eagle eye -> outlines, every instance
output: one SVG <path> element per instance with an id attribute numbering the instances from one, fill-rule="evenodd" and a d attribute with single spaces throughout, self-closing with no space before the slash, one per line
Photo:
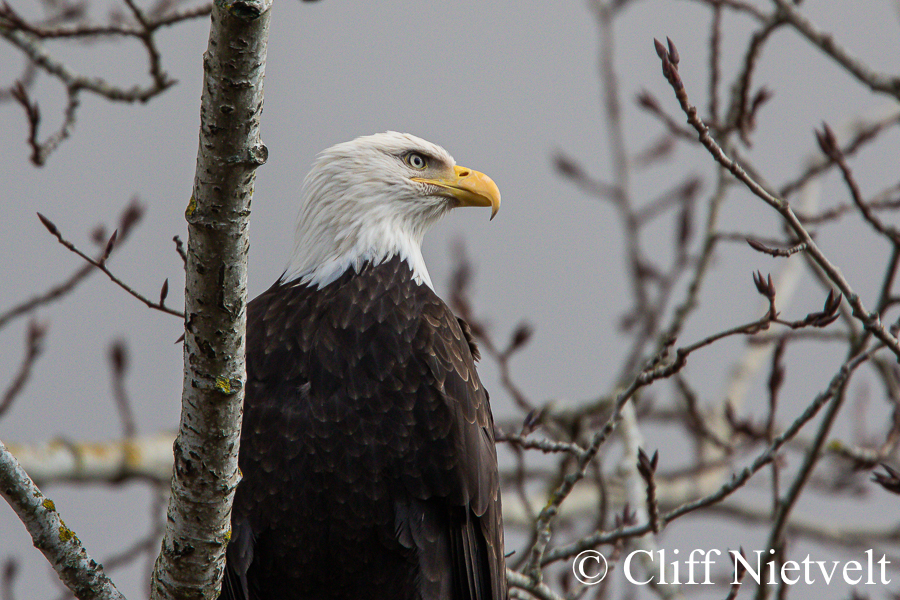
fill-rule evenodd
<path id="1" fill-rule="evenodd" d="M 403 158 L 405 163 L 412 168 L 418 170 L 424 170 L 427 166 L 428 162 L 426 157 L 420 153 L 412 151 L 405 154 Z"/>

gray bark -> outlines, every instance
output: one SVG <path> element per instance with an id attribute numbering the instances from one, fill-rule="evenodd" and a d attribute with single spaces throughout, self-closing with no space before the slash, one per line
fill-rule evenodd
<path id="1" fill-rule="evenodd" d="M 218 0 L 213 6 L 209 44 L 204 60 L 200 140 L 193 194 L 186 211 L 189 233 L 185 302 L 184 377 L 180 431 L 174 446 L 175 464 L 166 533 L 153 576 L 151 598 L 187 600 L 216 598 L 224 568 L 224 553 L 230 534 L 230 517 L 233 495 L 240 476 L 237 463 L 245 374 L 246 275 L 250 205 L 256 168 L 265 162 L 267 151 L 259 139 L 270 0 Z"/>
<path id="2" fill-rule="evenodd" d="M 123 596 L 104 573 L 101 565 L 91 558 L 74 532 L 65 525 L 51 500 L 43 495 L 5 446 L 0 441 L 0 494 L 12 507 L 32 537 L 35 547 L 41 551 L 53 567 L 60 579 L 77 598 L 84 600 L 125 600 Z"/>

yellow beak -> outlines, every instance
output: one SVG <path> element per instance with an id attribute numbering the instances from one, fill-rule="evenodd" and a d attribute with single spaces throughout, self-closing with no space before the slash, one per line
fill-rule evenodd
<path id="1" fill-rule="evenodd" d="M 412 178 L 412 180 L 440 187 L 444 190 L 446 196 L 455 200 L 457 206 L 488 206 L 492 207 L 491 220 L 495 216 L 499 209 L 501 197 L 498 187 L 491 178 L 480 172 L 460 166 L 455 166 L 453 176 L 444 178 Z"/>

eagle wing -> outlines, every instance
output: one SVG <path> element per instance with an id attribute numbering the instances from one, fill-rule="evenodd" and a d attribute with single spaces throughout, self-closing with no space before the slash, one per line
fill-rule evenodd
<path id="1" fill-rule="evenodd" d="M 493 425 L 488 396 L 475 371 L 475 350 L 466 329 L 430 288 L 411 282 L 407 264 L 397 258 L 377 266 L 368 265 L 320 290 L 278 284 L 251 303 L 248 312 L 248 377 L 240 463 L 245 477 L 236 495 L 222 598 L 230 600 L 269 600 L 275 591 L 284 599 L 298 586 L 266 580 L 274 573 L 308 583 L 325 567 L 343 559 L 338 544 L 365 564 L 340 563 L 371 578 L 366 598 L 383 585 L 393 598 L 506 600 L 507 594 L 499 487 Z M 342 584 L 352 594 L 352 574 L 341 580 L 338 572 L 320 584 L 336 586 L 310 597 L 340 597 Z"/>
<path id="2" fill-rule="evenodd" d="M 451 434 L 442 440 L 440 433 L 431 441 L 433 449 L 440 448 L 445 439 L 452 440 L 451 452 L 428 452 L 431 463 L 410 465 L 411 492 L 416 501 L 402 508 L 401 542 L 417 549 L 423 585 L 431 591 L 422 597 L 491 600 L 507 598 L 500 492 L 493 423 L 488 394 L 482 385 L 475 369 L 477 350 L 464 321 L 458 320 L 438 297 L 434 296 L 424 311 L 424 317 L 434 337 L 426 347 L 426 363 L 433 378 L 428 385 L 434 401 L 450 409 L 452 425 Z M 439 419 L 443 411 L 439 409 L 423 416 L 429 431 L 442 431 L 438 423 L 428 423 L 429 418 Z M 444 593 L 448 583 L 452 593 Z"/>

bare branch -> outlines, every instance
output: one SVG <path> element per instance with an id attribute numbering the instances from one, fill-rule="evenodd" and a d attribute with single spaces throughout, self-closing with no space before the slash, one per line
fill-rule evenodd
<path id="1" fill-rule="evenodd" d="M 102 254 L 99 259 L 92 258 L 83 252 L 70 242 L 64 238 L 56 226 L 48 219 L 40 213 L 37 213 L 40 220 L 52 235 L 56 237 L 60 244 L 83 259 L 88 263 L 103 272 L 114 283 L 150 308 L 175 316 L 184 317 L 183 313 L 167 307 L 160 302 L 153 302 L 129 286 L 112 273 L 106 266 L 106 261 L 115 246 L 118 230 L 111 236 Z"/>
<path id="2" fill-rule="evenodd" d="M 115 102 L 145 102 L 165 91 L 175 83 L 162 69 L 161 58 L 154 36 L 160 28 L 208 15 L 211 9 L 210 4 L 182 11 L 170 11 L 152 15 L 145 14 L 133 0 L 124 0 L 133 18 L 134 23 L 114 22 L 99 26 L 78 22 L 83 20 L 84 10 L 67 13 L 62 9 L 57 19 L 51 19 L 44 25 L 33 24 L 25 20 L 7 3 L 0 4 L 0 35 L 17 48 L 28 58 L 29 64 L 19 83 L 10 93 L 25 108 L 29 129 L 28 142 L 32 149 L 31 160 L 37 166 L 44 165 L 49 155 L 70 135 L 74 125 L 82 91 L 88 91 Z M 73 71 L 59 58 L 50 53 L 43 42 L 52 39 L 89 40 L 102 36 L 134 38 L 144 46 L 148 59 L 150 83 L 126 88 L 113 85 L 101 77 L 94 77 Z M 41 143 L 38 139 L 40 116 L 35 103 L 29 101 L 26 88 L 32 80 L 35 69 L 39 69 L 60 81 L 66 90 L 67 102 L 62 123 L 57 130 Z M 75 25 L 60 25 L 58 21 L 76 21 Z"/>
<path id="3" fill-rule="evenodd" d="M 4 444 L 0 441 L 0 494 L 11 506 L 27 529 L 37 547 L 52 565 L 63 583 L 79 598 L 89 598 L 99 600 L 126 600 L 104 573 L 101 565 L 92 559 L 74 532 L 63 522 L 52 501 L 41 493 Z"/>
<path id="4" fill-rule="evenodd" d="M 28 328 L 26 336 L 26 350 L 18 372 L 0 399 L 0 418 L 9 409 L 16 398 L 22 391 L 30 376 L 33 366 L 42 352 L 42 343 L 47 331 L 47 325 L 36 321 L 32 320 Z"/>
<path id="5" fill-rule="evenodd" d="M 750 238 L 746 238 L 746 242 L 756 251 L 767 254 L 774 257 L 788 257 L 803 251 L 807 248 L 807 244 L 805 242 L 786 248 L 775 248 L 769 247 L 759 241 Z"/>
<path id="6" fill-rule="evenodd" d="M 787 442 L 795 437 L 802 427 L 812 419 L 826 403 L 833 399 L 855 370 L 883 346 L 878 346 L 867 352 L 860 354 L 845 362 L 831 380 L 827 388 L 817 396 L 783 433 L 776 437 L 770 445 L 753 460 L 751 464 L 732 476 L 731 480 L 711 494 L 684 504 L 660 517 L 664 525 L 687 514 L 719 502 L 747 483 L 754 474 L 774 460 L 778 452 Z M 650 523 L 617 529 L 610 533 L 602 532 L 584 537 L 573 543 L 555 548 L 543 557 L 543 565 L 575 556 L 583 550 L 625 538 L 646 533 L 652 529 Z"/>
<path id="7" fill-rule="evenodd" d="M 94 272 L 93 264 L 86 264 L 70 276 L 66 281 L 53 287 L 48 291 L 33 297 L 15 306 L 0 314 L 0 329 L 14 319 L 35 311 L 40 307 L 63 298 L 69 294 L 75 287 L 89 275 Z M 133 229 L 141 220 L 144 210 L 136 198 L 125 208 L 120 216 L 119 234 L 118 239 L 121 243 L 128 237 Z M 97 228 L 96 232 L 101 232 L 102 226 Z M 99 261 L 102 257 L 102 253 L 95 260 Z"/>
<path id="8" fill-rule="evenodd" d="M 900 78 L 886 75 L 875 72 L 862 62 L 849 54 L 844 48 L 835 41 L 832 35 L 822 32 L 798 10 L 796 5 L 786 0 L 772 0 L 782 17 L 793 27 L 811 42 L 842 66 L 860 82 L 876 92 L 888 94 L 896 98 L 900 98 Z"/>
<path id="9" fill-rule="evenodd" d="M 709 130 L 700 118 L 695 107 L 689 102 L 685 88 L 677 69 L 677 64 L 673 63 L 670 53 L 657 41 L 657 53 L 661 56 L 664 74 L 674 90 L 677 98 L 688 118 L 688 122 L 697 130 L 702 144 L 718 162 L 744 184 L 749 190 L 776 210 L 782 217 L 786 224 L 802 243 L 807 243 L 807 252 L 815 262 L 848 300 L 853 310 L 853 314 L 868 330 L 887 346 L 900 358 L 900 342 L 884 327 L 878 313 L 869 311 L 838 268 L 829 261 L 815 243 L 809 233 L 796 216 L 788 203 L 774 195 L 749 175 L 744 168 L 735 161 L 729 158 L 711 136 Z"/>
<path id="10" fill-rule="evenodd" d="M 169 484 L 172 475 L 174 433 L 162 433 L 111 441 L 71 441 L 55 439 L 45 443 L 31 444 L 9 444 L 8 448 L 17 458 L 19 463 L 38 485 L 47 485 L 57 483 L 93 483 L 100 484 L 119 483 L 131 480 L 142 480 L 158 484 Z"/>
<path id="11" fill-rule="evenodd" d="M 136 436 L 136 425 L 133 410 L 125 386 L 125 376 L 128 366 L 128 353 L 125 341 L 121 339 L 113 342 L 109 350 L 109 358 L 111 366 L 113 394 L 122 424 L 123 434 L 126 439 Z"/>
<path id="12" fill-rule="evenodd" d="M 840 169 L 851 195 L 852 200 L 865 220 L 878 232 L 888 238 L 895 244 L 900 244 L 900 232 L 896 228 L 884 225 L 867 204 L 863 198 L 858 185 L 841 151 L 834 133 L 825 123 L 821 132 L 817 131 L 816 136 L 822 150 Z"/>

